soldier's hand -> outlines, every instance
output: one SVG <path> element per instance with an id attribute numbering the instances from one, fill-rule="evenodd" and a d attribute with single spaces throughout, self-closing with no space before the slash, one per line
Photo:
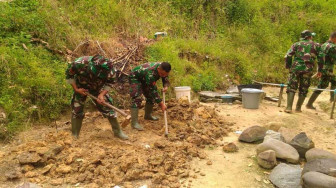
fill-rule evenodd
<path id="1" fill-rule="evenodd" d="M 88 95 L 85 93 L 89 91 L 88 90 L 83 88 L 77 88 L 79 89 L 75 90 L 75 92 L 80 94 L 84 96 Z"/>
<path id="2" fill-rule="evenodd" d="M 105 95 L 99 94 L 97 98 L 97 102 L 102 105 L 104 105 L 105 101 L 104 96 Z"/>
<path id="3" fill-rule="evenodd" d="M 162 90 L 162 92 L 167 92 L 168 88 L 169 87 L 164 87 Z"/>
<path id="4" fill-rule="evenodd" d="M 162 101 L 160 104 L 160 106 L 162 110 L 163 111 L 164 111 L 168 108 L 167 107 Z"/>

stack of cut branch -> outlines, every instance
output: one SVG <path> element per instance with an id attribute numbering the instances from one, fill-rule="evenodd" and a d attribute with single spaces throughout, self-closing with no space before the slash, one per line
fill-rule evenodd
<path id="1" fill-rule="evenodd" d="M 114 60 L 113 61 L 115 65 L 117 70 L 118 70 L 123 74 L 127 75 L 128 77 L 128 73 L 127 73 L 124 71 L 127 64 L 130 65 L 131 63 L 130 58 L 135 55 L 136 50 L 137 52 L 138 46 L 131 48 L 125 55 L 124 55 Z M 120 77 L 121 73 L 119 76 Z"/>

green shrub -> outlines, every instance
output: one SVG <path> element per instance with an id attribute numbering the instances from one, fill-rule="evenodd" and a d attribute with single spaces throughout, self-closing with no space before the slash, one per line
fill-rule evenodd
<path id="1" fill-rule="evenodd" d="M 244 0 L 230 0 L 226 1 L 225 9 L 225 13 L 226 17 L 230 24 L 231 23 L 235 23 L 242 24 L 249 23 L 253 17 L 253 10 L 249 7 L 250 5 L 248 1 Z"/>
<path id="2" fill-rule="evenodd" d="M 194 91 L 224 89 L 228 84 L 228 77 L 236 83 L 249 83 L 253 80 L 267 82 L 286 83 L 287 71 L 284 67 L 283 57 L 291 45 L 298 40 L 302 30 L 311 29 L 317 33 L 315 40 L 323 44 L 328 38 L 330 33 L 336 28 L 335 17 L 336 4 L 335 0 L 324 1 L 314 0 L 293 1 L 289 0 L 278 1 L 274 0 L 262 0 L 258 1 L 236 0 L 219 1 L 199 0 L 195 1 L 175 0 L 160 1 L 154 0 L 140 0 L 128 1 L 113 0 L 109 1 L 103 0 L 14 0 L 0 3 L 0 107 L 4 109 L 9 118 L 7 128 L 12 133 L 23 128 L 31 122 L 38 120 L 49 120 L 57 118 L 61 112 L 69 107 L 71 88 L 64 82 L 65 57 L 54 54 L 55 50 L 75 49 L 77 45 L 87 39 L 103 41 L 118 36 L 126 38 L 133 38 L 141 36 L 152 38 L 154 33 L 158 31 L 167 31 L 169 36 L 158 41 L 146 49 L 146 56 L 148 61 L 169 61 L 173 66 L 170 79 L 173 85 L 190 85 Z M 43 45 L 31 41 L 32 37 L 48 42 L 49 50 Z M 28 50 L 23 49 L 24 44 Z"/>

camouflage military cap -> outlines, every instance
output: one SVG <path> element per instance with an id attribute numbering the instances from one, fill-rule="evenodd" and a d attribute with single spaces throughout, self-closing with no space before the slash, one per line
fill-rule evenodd
<path id="1" fill-rule="evenodd" d="M 316 33 L 312 32 L 308 30 L 305 30 L 301 32 L 301 38 L 306 38 L 310 36 L 316 36 Z"/>

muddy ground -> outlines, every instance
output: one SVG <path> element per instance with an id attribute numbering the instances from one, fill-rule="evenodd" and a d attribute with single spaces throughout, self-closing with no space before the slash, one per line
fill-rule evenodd
<path id="1" fill-rule="evenodd" d="M 79 140 L 74 140 L 70 133 L 70 124 L 68 120 L 56 122 L 57 126 L 49 127 L 37 127 L 22 133 L 9 144 L 2 147 L 0 152 L 1 158 L 0 166 L 1 172 L 0 183 L 3 187 L 14 186 L 26 181 L 49 187 L 55 186 L 60 187 L 74 186 L 93 187 L 109 187 L 117 185 L 127 187 L 137 187 L 143 185 L 151 187 L 179 187 L 188 176 L 191 169 L 190 163 L 193 158 L 207 160 L 207 156 L 202 148 L 211 145 L 217 145 L 216 140 L 221 139 L 230 132 L 229 123 L 217 115 L 212 107 L 203 107 L 197 102 L 189 104 L 187 100 L 170 100 L 168 104 L 169 110 L 169 137 L 164 137 L 163 120 L 157 122 L 140 120 L 146 130 L 139 132 L 128 127 L 123 130 L 129 135 L 130 140 L 126 141 L 119 140 L 113 136 L 109 123 L 97 112 L 87 112 L 84 121 Z"/>
<path id="2" fill-rule="evenodd" d="M 253 125 L 267 126 L 271 123 L 277 123 L 291 131 L 287 134 L 294 134 L 304 131 L 315 143 L 315 147 L 336 153 L 335 138 L 335 121 L 329 119 L 329 114 L 325 112 L 331 105 L 328 101 L 328 93 L 323 93 L 318 99 L 319 106 L 317 111 L 303 109 L 302 113 L 287 114 L 283 112 L 285 101 L 280 109 L 275 102 L 263 101 L 258 110 L 243 109 L 240 103 L 230 104 L 208 104 L 195 102 L 190 104 L 185 100 L 176 101 L 172 99 L 168 105 L 169 109 L 168 113 L 169 117 L 170 133 L 168 137 L 164 136 L 164 123 L 160 111 L 156 110 L 155 114 L 160 116 L 161 120 L 157 122 L 144 121 L 141 117 L 140 121 L 146 129 L 143 133 L 132 129 L 128 126 L 123 130 L 130 137 L 130 141 L 122 141 L 114 137 L 108 122 L 97 111 L 87 112 L 79 140 L 73 140 L 70 134 L 70 125 L 67 116 L 57 122 L 57 132 L 54 123 L 47 126 L 37 126 L 20 134 L 9 144 L 2 144 L 0 150 L 1 161 L 0 166 L 0 187 L 14 187 L 28 181 L 46 187 L 111 187 L 116 185 L 124 187 L 139 187 L 145 185 L 149 187 L 204 187 L 245 188 L 274 187 L 268 180 L 269 170 L 265 170 L 259 167 L 256 161 L 256 145 L 237 142 L 239 134 L 234 133 Z M 239 151 L 235 153 L 224 153 L 221 146 L 232 141 L 239 147 Z M 264 88 L 268 96 L 277 96 L 278 88 Z M 143 115 L 142 109 L 139 115 Z M 119 121 L 123 120 L 120 116 Z"/>

